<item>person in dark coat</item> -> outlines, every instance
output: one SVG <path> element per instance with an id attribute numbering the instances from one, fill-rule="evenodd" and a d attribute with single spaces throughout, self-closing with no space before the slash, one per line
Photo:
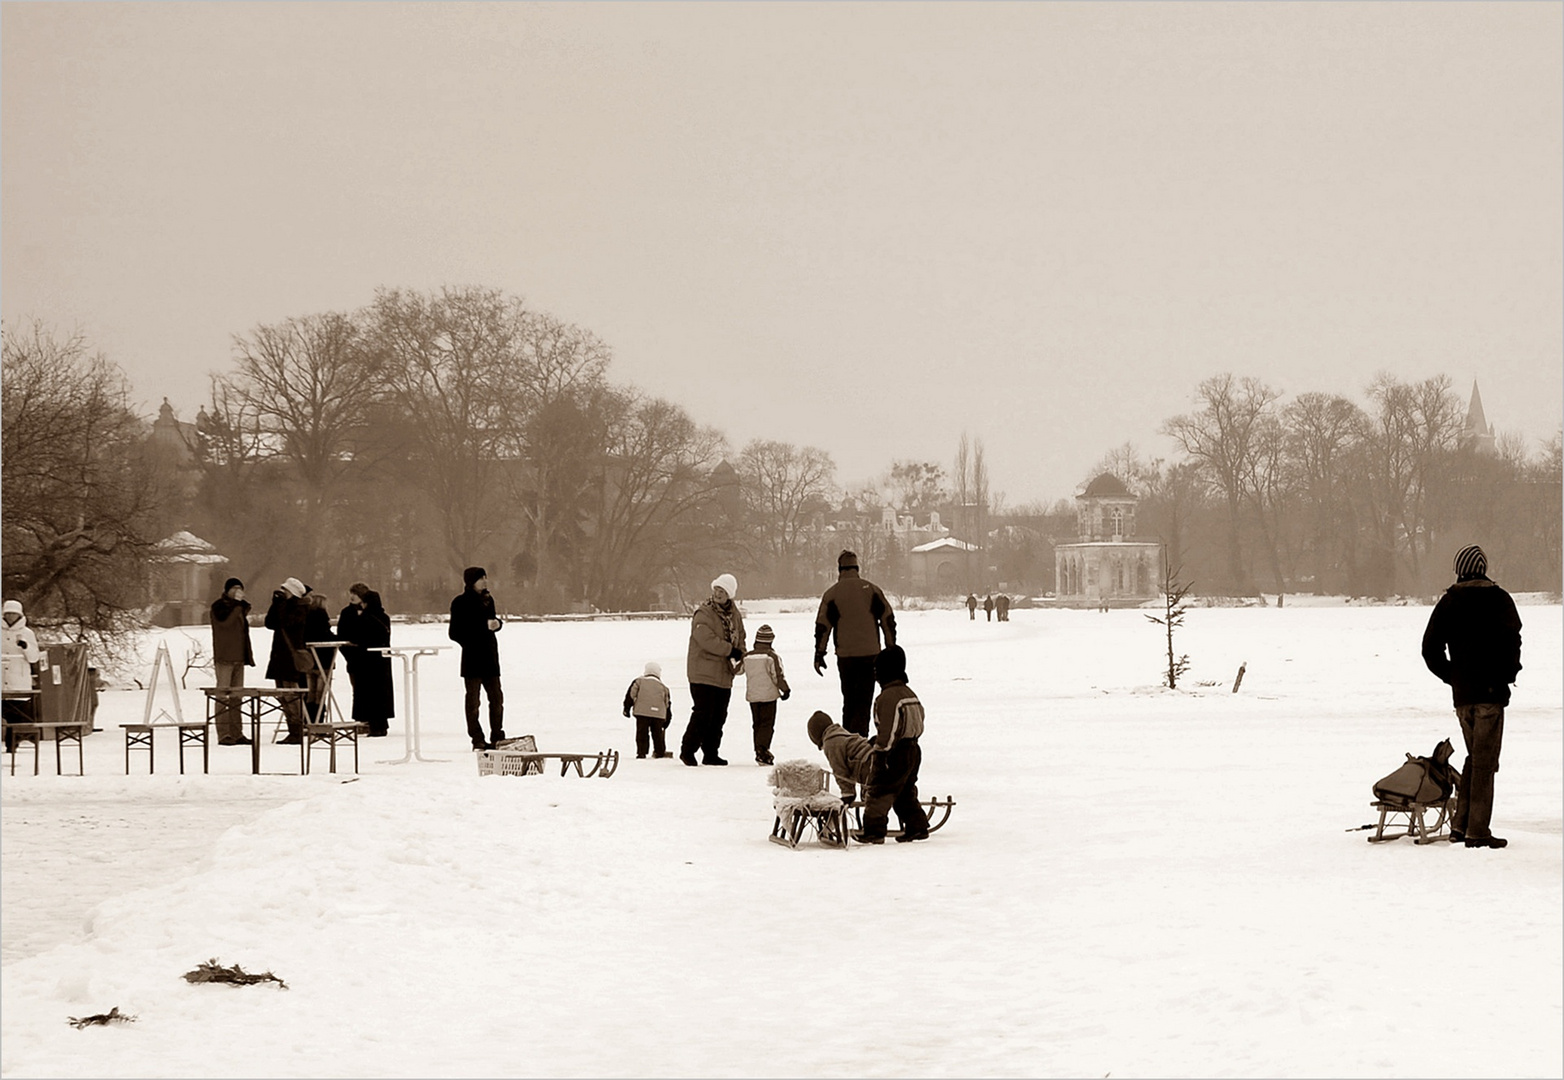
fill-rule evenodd
<path id="1" fill-rule="evenodd" d="M 986 595 L 983 605 L 986 617 L 986 621 L 992 621 L 993 613 L 995 605 L 992 595 Z"/>
<path id="2" fill-rule="evenodd" d="M 1008 617 L 1011 601 L 1008 595 L 1000 594 L 995 600 L 995 608 L 998 621 L 1003 622 L 1008 621 Z"/>
<path id="3" fill-rule="evenodd" d="M 245 599 L 243 582 L 234 576 L 225 581 L 223 594 L 211 604 L 210 617 L 212 631 L 215 684 L 216 689 L 242 688 L 245 684 L 244 668 L 255 664 L 247 619 L 252 605 Z M 243 735 L 241 707 L 237 699 L 222 699 L 217 709 L 215 720 L 218 745 L 251 745 L 251 740 Z"/>
<path id="4" fill-rule="evenodd" d="M 336 648 L 328 648 L 320 650 L 310 650 L 313 662 L 306 678 L 306 709 L 310 722 L 330 721 L 330 702 L 326 700 L 326 679 L 334 664 Z M 331 618 L 327 609 L 327 598 L 324 594 L 315 592 L 306 585 L 306 594 L 304 598 L 305 622 L 305 644 L 335 641 Z"/>
<path id="5" fill-rule="evenodd" d="M 864 843 L 882 843 L 887 832 L 888 814 L 894 808 L 902 827 L 898 843 L 928 839 L 928 819 L 917 795 L 917 781 L 921 764 L 920 738 L 924 730 L 925 715 L 921 701 L 907 684 L 905 652 L 898 646 L 888 646 L 875 661 L 875 676 L 883 689 L 874 702 L 876 763 L 865 792 L 862 832 L 855 838 Z"/>
<path id="6" fill-rule="evenodd" d="M 712 595 L 693 612 L 687 654 L 687 678 L 692 699 L 691 717 L 681 740 L 680 759 L 686 766 L 696 766 L 695 750 L 703 752 L 700 764 L 724 766 L 729 763 L 719 755 L 735 674 L 742 666 L 746 641 L 742 615 L 734 598 L 738 587 L 734 575 L 724 572 L 711 582 Z"/>
<path id="7" fill-rule="evenodd" d="M 975 621 L 975 612 L 978 606 L 978 602 L 974 594 L 969 593 L 966 599 L 965 604 L 969 613 L 969 621 Z"/>
<path id="8" fill-rule="evenodd" d="M 882 631 L 886 648 L 896 642 L 896 624 L 891 606 L 880 587 L 860 576 L 858 556 L 849 550 L 843 550 L 838 557 L 839 579 L 823 594 L 817 614 L 815 632 L 814 668 L 819 675 L 824 675 L 827 642 L 834 636 L 842 698 L 842 726 L 861 735 L 868 735 L 874 692 L 874 660 L 880 651 Z"/>
<path id="9" fill-rule="evenodd" d="M 391 658 L 386 654 L 369 650 L 390 646 L 391 622 L 378 593 L 361 582 L 350 586 L 350 603 L 342 609 L 337 621 L 337 637 L 346 643 L 341 650 L 353 692 L 352 720 L 366 724 L 370 738 L 388 735 L 388 719 L 395 714 Z"/>
<path id="10" fill-rule="evenodd" d="M 304 650 L 306 610 L 303 600 L 307 587 L 296 578 L 289 577 L 273 592 L 270 605 L 264 619 L 264 626 L 273 632 L 268 664 L 265 674 L 280 689 L 306 689 L 310 667 L 302 669 L 296 664 L 295 655 Z M 287 744 L 301 744 L 303 737 L 304 706 L 298 695 L 288 695 L 281 700 L 289 735 L 279 742 Z"/>
<path id="11" fill-rule="evenodd" d="M 503 722 L 504 701 L 496 634 L 504 627 L 489 590 L 485 569 L 478 566 L 469 566 L 463 570 L 464 591 L 451 601 L 448 636 L 461 647 L 460 673 L 465 683 L 464 705 L 468 731 L 474 750 L 491 749 L 504 737 Z M 486 740 L 479 718 L 480 692 L 488 698 L 489 735 Z"/>
<path id="12" fill-rule="evenodd" d="M 1459 550 L 1453 562 L 1457 580 L 1436 603 L 1424 633 L 1421 650 L 1428 669 L 1451 687 L 1455 709 L 1468 753 L 1462 770 L 1456 814 L 1451 826 L 1451 839 L 1470 847 L 1505 848 L 1507 841 L 1491 834 L 1494 776 L 1498 770 L 1503 731 L 1504 710 L 1510 699 L 1510 688 L 1521 668 L 1521 622 L 1511 595 L 1487 577 L 1487 559 L 1481 548 L 1474 545 Z"/>

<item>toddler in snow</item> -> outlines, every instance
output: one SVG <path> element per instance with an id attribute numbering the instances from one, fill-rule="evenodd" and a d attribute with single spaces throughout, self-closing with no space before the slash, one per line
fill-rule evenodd
<path id="1" fill-rule="evenodd" d="M 786 701 L 790 693 L 779 657 L 773 650 L 774 633 L 770 625 L 762 625 L 756 632 L 753 649 L 743 656 L 743 669 L 746 681 L 746 697 L 752 713 L 753 735 L 756 763 L 762 765 L 772 765 L 774 761 L 771 748 L 775 725 L 778 698 Z"/>
<path id="2" fill-rule="evenodd" d="M 672 756 L 666 749 L 665 734 L 671 715 L 671 694 L 661 679 L 662 669 L 658 663 L 651 661 L 646 663 L 643 675 L 633 680 L 627 690 L 623 704 L 623 715 L 629 718 L 633 714 L 636 721 L 636 737 L 637 759 L 647 757 L 649 737 L 655 758 L 666 758 Z"/>

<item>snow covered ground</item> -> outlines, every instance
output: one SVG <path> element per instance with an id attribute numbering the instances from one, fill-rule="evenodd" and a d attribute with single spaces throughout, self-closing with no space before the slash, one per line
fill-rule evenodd
<path id="1" fill-rule="evenodd" d="M 1181 691 L 1159 689 L 1160 637 L 1140 613 L 1018 610 L 1002 625 L 939 609 L 902 615 L 911 682 L 928 707 L 922 791 L 957 798 L 953 820 L 926 844 L 793 852 L 769 843 L 770 794 L 749 750 L 748 711 L 737 701 L 728 722 L 726 770 L 635 758 L 621 695 L 648 658 L 662 662 L 685 722 L 684 622 L 511 623 L 501 636 L 510 734 L 533 733 L 544 751 L 618 749 L 627 757 L 611 779 L 478 777 L 462 725 L 454 652 L 424 666 L 424 749 L 442 763 L 381 764 L 402 754 L 400 718 L 388 739 L 367 741 L 361 773 L 249 776 L 245 749 L 215 748 L 212 775 L 176 775 L 170 739 L 156 776 L 124 775 L 119 723 L 141 719 L 139 692 L 105 692 L 84 778 L 22 775 L 4 777 L 0 1075 L 21 1076 L 1474 1076 L 1558 1076 L 1563 1071 L 1564 687 L 1559 606 L 1522 606 L 1525 663 L 1509 714 L 1494 817 L 1506 851 L 1365 843 L 1371 783 L 1457 730 L 1447 690 L 1424 670 L 1417 651 L 1427 607 L 1289 606 L 1192 611 L 1177 644 L 1194 662 Z M 815 757 L 803 725 L 813 708 L 840 711 L 834 671 L 820 679 L 808 667 L 813 601 L 746 604 L 749 630 L 770 621 L 795 691 L 779 715 L 778 758 Z M 187 984 L 180 976 L 210 958 L 283 977 L 289 989 Z M 114 1006 L 137 1023 L 75 1030 L 66 1021 Z M 442 625 L 397 626 L 396 642 L 445 644 Z M 296 748 L 267 747 L 265 769 L 296 768 Z"/>

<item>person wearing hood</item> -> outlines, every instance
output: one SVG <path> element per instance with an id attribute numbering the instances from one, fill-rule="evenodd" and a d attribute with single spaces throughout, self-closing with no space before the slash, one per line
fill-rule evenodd
<path id="1" fill-rule="evenodd" d="M 649 660 L 644 666 L 643 675 L 633 680 L 628 686 L 623 703 L 623 716 L 635 718 L 637 758 L 646 759 L 650 743 L 653 758 L 658 759 L 672 756 L 666 749 L 665 735 L 671 714 L 671 693 L 663 682 L 661 664 Z"/>
<path id="2" fill-rule="evenodd" d="M 1460 549 L 1453 562 L 1457 580 L 1435 604 L 1422 638 L 1421 653 L 1429 670 L 1451 687 L 1454 706 L 1467 751 L 1460 781 L 1456 814 L 1451 824 L 1451 840 L 1470 848 L 1504 848 L 1508 841 L 1491 833 L 1495 773 L 1499 767 L 1505 708 L 1510 700 L 1510 688 L 1521 668 L 1521 621 L 1511 595 L 1487 577 L 1487 559 L 1481 548 L 1475 545 Z"/>
<path id="3" fill-rule="evenodd" d="M 336 656 L 336 648 L 327 648 L 318 652 L 308 649 L 308 644 L 337 641 L 327 607 L 327 595 L 314 591 L 307 586 L 304 601 L 305 619 L 304 642 L 312 661 L 306 680 L 307 689 L 306 708 L 311 722 L 330 721 L 330 702 L 326 700 L 327 680 Z"/>
<path id="4" fill-rule="evenodd" d="M 889 812 L 894 809 L 903 829 L 897 842 L 928 839 L 928 817 L 918 798 L 917 783 L 921 762 L 920 738 L 924 731 L 925 713 L 921 702 L 907 683 L 905 651 L 893 644 L 880 653 L 875 662 L 875 676 L 882 688 L 874 703 L 876 767 L 866 787 L 861 842 L 881 843 L 886 835 Z"/>
<path id="5" fill-rule="evenodd" d="M 691 717 L 681 741 L 680 759 L 686 766 L 696 766 L 695 750 L 702 750 L 701 764 L 723 766 L 729 763 L 719 755 L 735 672 L 742 666 L 746 640 L 742 617 L 735 600 L 738 585 L 733 574 L 723 573 L 711 582 L 711 596 L 698 607 L 692 615 L 687 656 L 687 674 L 692 700 Z"/>
<path id="6" fill-rule="evenodd" d="M 503 729 L 504 700 L 496 634 L 504 627 L 489 589 L 485 568 L 478 566 L 469 566 L 463 570 L 464 591 L 451 601 L 448 636 L 461 647 L 460 673 L 465 683 L 464 708 L 468 733 L 475 751 L 489 749 L 505 737 Z M 480 720 L 480 692 L 487 696 L 489 731 L 486 739 Z"/>
<path id="7" fill-rule="evenodd" d="M 309 676 L 315 665 L 310 653 L 305 647 L 307 610 L 303 599 L 309 589 L 298 578 L 288 577 L 272 594 L 271 601 L 263 623 L 273 634 L 265 676 L 280 689 L 307 689 Z M 297 694 L 283 696 L 282 706 L 289 734 L 279 743 L 296 745 L 303 742 L 304 704 Z"/>
<path id="8" fill-rule="evenodd" d="M 824 711 L 816 711 L 808 719 L 806 729 L 811 742 L 823 751 L 839 785 L 850 790 L 854 785 L 868 787 L 874 766 L 875 749 L 872 741 L 837 724 Z"/>
<path id="9" fill-rule="evenodd" d="M 390 646 L 391 622 L 379 594 L 362 582 L 350 586 L 350 602 L 340 613 L 337 622 L 337 637 L 345 643 L 341 650 L 353 693 L 352 720 L 367 725 L 369 737 L 385 737 L 388 733 L 388 719 L 394 715 L 394 690 L 390 655 L 370 650 Z"/>
<path id="10" fill-rule="evenodd" d="M 12 599 L 0 606 L 0 620 L 4 625 L 0 632 L 0 681 L 6 693 L 28 694 L 27 699 L 15 698 L 4 702 L 5 719 L 13 723 L 31 723 L 36 721 L 35 699 L 30 694 L 35 689 L 34 668 L 41 656 L 35 633 L 27 624 L 23 606 L 18 600 Z M 5 751 L 12 752 L 14 747 L 11 731 L 7 729 L 5 740 Z"/>
<path id="11" fill-rule="evenodd" d="M 215 684 L 216 689 L 236 689 L 245 687 L 245 668 L 255 663 L 250 640 L 248 618 L 252 605 L 246 600 L 243 582 L 234 576 L 225 581 L 223 594 L 210 605 L 210 616 Z M 236 698 L 221 698 L 219 702 L 215 718 L 216 734 L 219 745 L 251 745 L 251 740 L 243 734 L 241 706 Z"/>
<path id="12" fill-rule="evenodd" d="M 860 576 L 858 556 L 850 550 L 843 550 L 838 557 L 839 580 L 824 592 L 818 609 L 815 628 L 814 670 L 823 677 L 826 669 L 825 656 L 828 642 L 834 637 L 842 700 L 842 726 L 861 735 L 868 736 L 874 692 L 874 660 L 881 650 L 881 634 L 886 648 L 896 643 L 896 624 L 891 606 L 880 587 Z"/>

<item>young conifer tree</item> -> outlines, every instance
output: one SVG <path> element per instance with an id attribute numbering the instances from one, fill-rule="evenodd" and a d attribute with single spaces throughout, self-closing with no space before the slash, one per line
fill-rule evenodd
<path id="1" fill-rule="evenodd" d="M 1187 606 L 1184 601 L 1193 584 L 1182 582 L 1179 577 L 1182 568 L 1170 566 L 1164 544 L 1162 561 L 1163 571 L 1161 586 L 1165 604 L 1163 616 L 1147 615 L 1148 620 L 1165 628 L 1167 665 L 1166 674 L 1166 685 L 1171 689 L 1176 689 L 1177 681 L 1187 670 L 1190 662 L 1187 655 L 1174 655 L 1174 631 L 1182 625 Z"/>

